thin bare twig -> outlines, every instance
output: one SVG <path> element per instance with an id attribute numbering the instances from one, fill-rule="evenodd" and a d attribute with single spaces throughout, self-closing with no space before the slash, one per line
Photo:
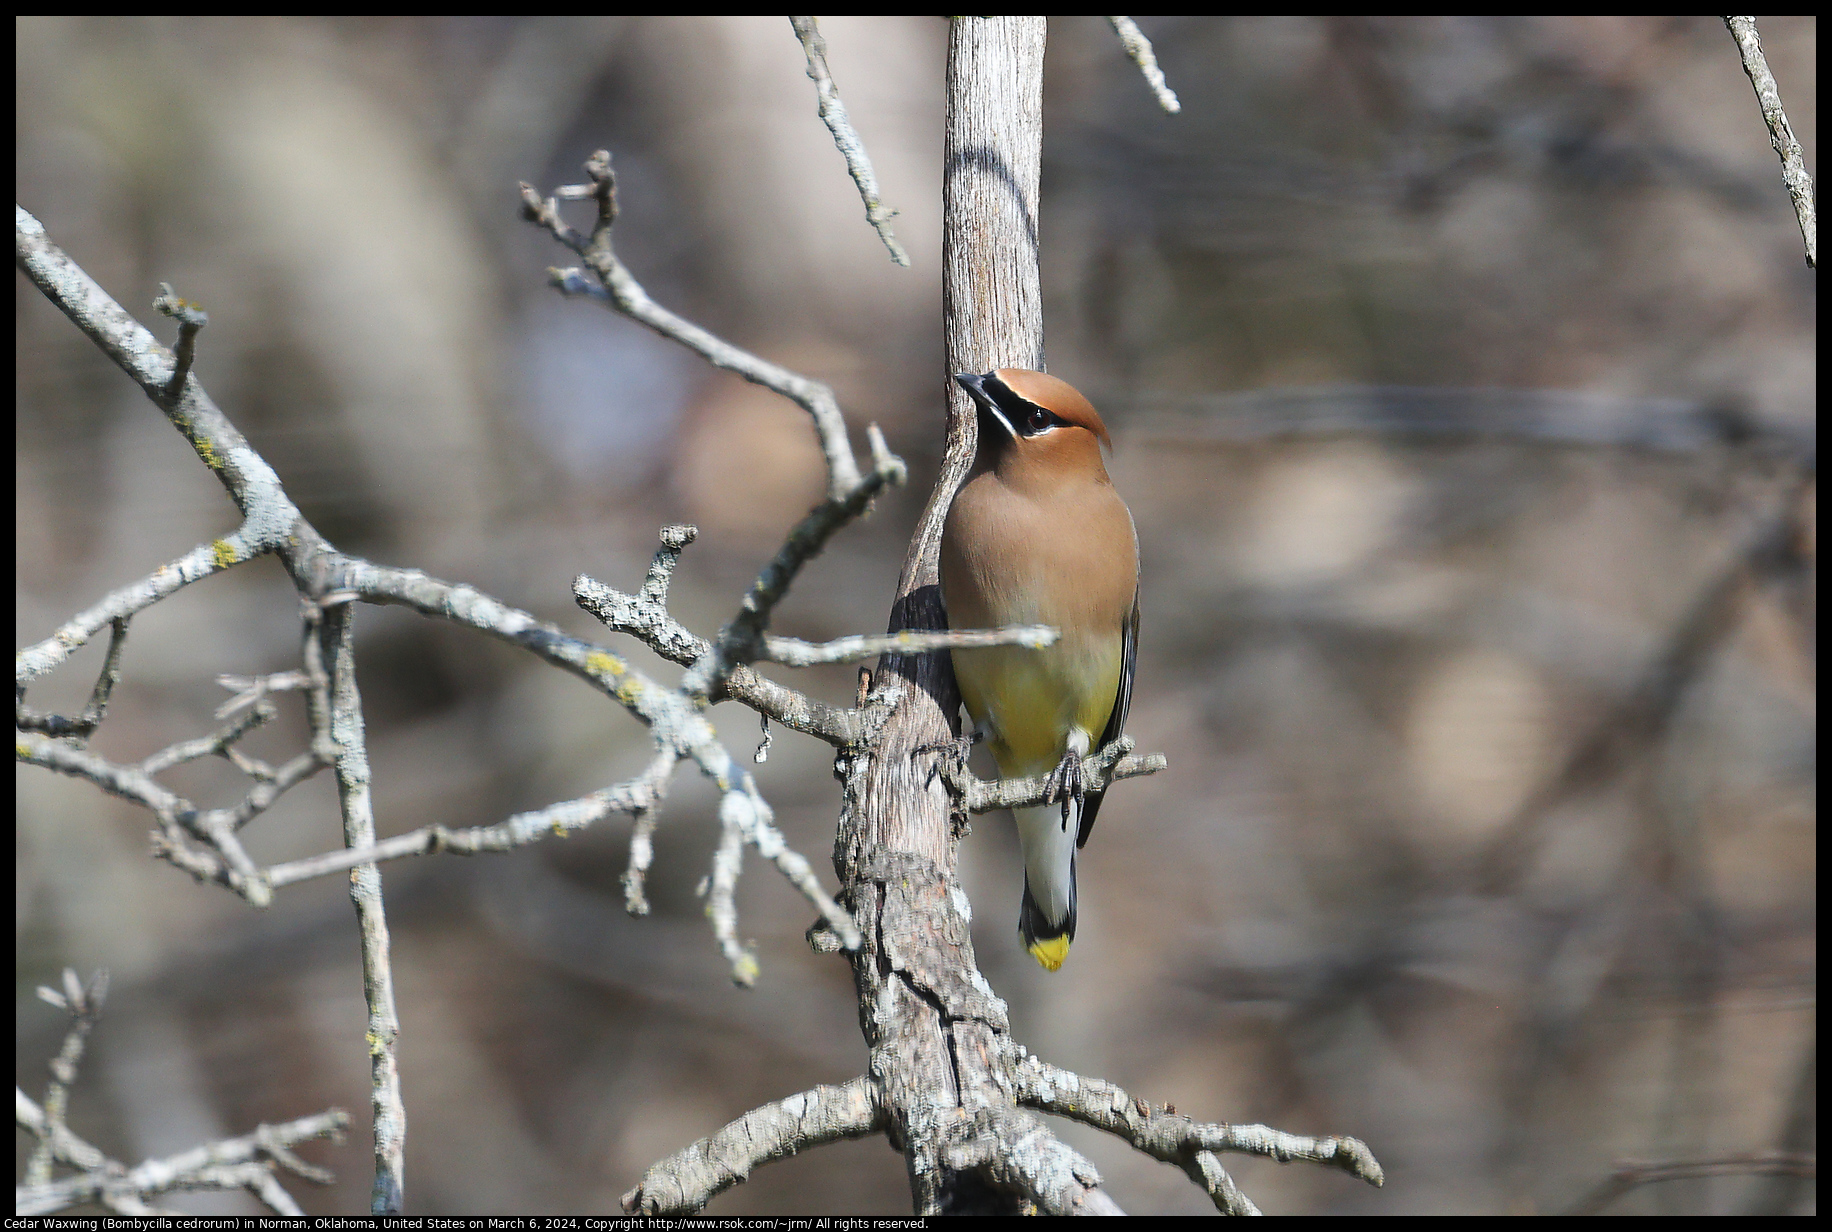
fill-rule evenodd
<path id="1" fill-rule="evenodd" d="M 885 634 L 848 636 L 820 644 L 766 634 L 759 658 L 791 667 L 802 667 L 820 664 L 857 662 L 878 657 L 886 653 L 917 654 L 949 649 L 1014 645 L 1035 649 L 1051 646 L 1059 639 L 1059 632 L 1049 626 L 1033 625 L 981 630 L 956 630 L 934 631 L 902 630 Z"/>
<path id="2" fill-rule="evenodd" d="M 861 140 L 851 125 L 826 61 L 826 46 L 814 16 L 790 16 L 791 24 L 803 48 L 807 62 L 807 74 L 817 87 L 820 115 L 846 161 L 849 174 L 857 186 L 869 223 L 875 228 L 895 264 L 908 268 L 912 262 L 891 231 L 890 220 L 898 213 L 882 202 L 874 172 Z"/>
<path id="3" fill-rule="evenodd" d="M 213 575 L 256 554 L 248 548 L 241 531 L 197 547 L 176 560 L 156 567 L 148 576 L 108 594 L 100 602 L 72 617 L 46 638 L 17 652 L 15 660 L 16 691 L 58 666 L 103 628 L 122 622 L 194 582 Z"/>
<path id="4" fill-rule="evenodd" d="M 1232 1216 L 1257 1216 L 1263 1213 L 1238 1187 L 1221 1163 L 1217 1154 L 1205 1150 L 1195 1152 L 1194 1156 L 1182 1165 L 1185 1172 L 1210 1195 L 1211 1200 L 1222 1214 Z"/>
<path id="5" fill-rule="evenodd" d="M 790 848 L 774 824 L 772 811 L 757 791 L 750 775 L 744 774 L 740 788 L 729 792 L 721 804 L 721 823 L 739 829 L 762 857 L 774 863 L 779 870 L 821 914 L 828 927 L 838 936 L 843 947 L 849 951 L 858 949 L 863 942 L 858 926 L 850 914 L 825 892 L 806 859 Z"/>
<path id="6" fill-rule="evenodd" d="M 154 836 L 154 853 L 201 880 L 222 883 L 258 907 L 270 903 L 272 886 L 233 836 L 277 801 L 283 794 L 335 760 L 338 747 L 329 734 L 329 702 L 319 696 L 324 686 L 312 632 L 317 626 L 319 605 L 308 601 L 305 646 L 308 669 L 257 678 L 225 675 L 218 680 L 239 693 L 216 712 L 220 719 L 242 713 L 213 734 L 170 745 L 131 767 L 114 764 L 84 748 L 81 741 L 17 741 L 15 759 L 86 779 L 153 812 L 160 825 Z M 250 731 L 274 718 L 275 710 L 262 699 L 269 691 L 307 689 L 313 736 L 310 747 L 277 769 L 240 753 L 235 745 Z M 155 777 L 171 768 L 212 755 L 223 756 L 256 781 L 245 797 L 230 808 L 205 810 L 162 786 Z M 126 619 L 118 619 L 101 681 L 83 718 L 99 720 L 117 672 Z M 189 840 L 201 841 L 205 850 L 196 849 Z"/>
<path id="7" fill-rule="evenodd" d="M 109 977 L 105 970 L 98 970 L 85 987 L 72 968 L 63 971 L 61 991 L 39 986 L 36 994 L 43 1000 L 67 1012 L 74 1021 L 57 1056 L 50 1064 L 52 1077 L 47 1089 L 38 1144 L 26 1166 L 27 1186 L 48 1184 L 58 1135 L 67 1131 L 65 1124 L 69 1088 L 73 1085 L 89 1034 L 94 1027 L 106 998 Z"/>
<path id="8" fill-rule="evenodd" d="M 340 1141 L 350 1119 L 340 1108 L 277 1125 L 262 1125 L 250 1134 L 201 1146 L 173 1156 L 145 1161 L 130 1169 L 111 1159 L 75 1175 L 17 1189 L 15 1215 L 38 1216 L 97 1201 L 122 1214 L 159 1214 L 145 1200 L 157 1194 L 174 1191 L 247 1189 L 277 1213 L 298 1218 L 304 1214 L 273 1175 L 275 1167 L 315 1183 L 330 1184 L 335 1178 L 326 1170 L 302 1161 L 290 1149 L 302 1142 L 323 1138 Z"/>
<path id="9" fill-rule="evenodd" d="M 745 829 L 738 812 L 751 807 L 745 793 L 731 792 L 720 802 L 721 840 L 714 853 L 711 874 L 701 885 L 701 891 L 707 898 L 707 913 L 712 923 L 715 936 L 732 970 L 733 982 L 746 988 L 754 983 L 759 970 L 755 954 L 738 940 L 735 892 L 742 865 Z"/>
<path id="10" fill-rule="evenodd" d="M 664 610 L 673 573 L 685 548 L 698 537 L 697 527 L 687 524 L 673 524 L 662 527 L 660 533 L 661 544 L 654 556 L 637 597 L 644 602 L 658 606 Z"/>
<path id="11" fill-rule="evenodd" d="M 634 813 L 627 868 L 621 880 L 625 896 L 626 912 L 638 916 L 650 914 L 650 907 L 644 891 L 646 875 L 654 857 L 653 836 L 659 819 L 656 809 L 640 809 Z"/>
<path id="12" fill-rule="evenodd" d="M 1723 20 L 1738 46 L 1744 69 L 1751 81 L 1775 150 L 1782 163 L 1784 181 L 1795 209 L 1805 248 L 1807 264 L 1816 268 L 1816 215 L 1812 181 L 1805 167 L 1803 153 L 1782 106 L 1779 89 L 1762 52 L 1755 18 L 1751 16 L 1724 16 Z"/>
<path id="13" fill-rule="evenodd" d="M 172 768 L 213 755 L 218 755 L 249 732 L 271 721 L 278 714 L 272 706 L 263 703 L 256 705 L 215 733 L 172 745 L 151 755 L 140 764 L 140 772 L 153 777 Z"/>
<path id="14" fill-rule="evenodd" d="M 216 709 L 213 716 L 219 719 L 226 718 L 242 709 L 257 703 L 269 693 L 302 690 L 312 687 L 313 683 L 304 672 L 293 670 L 256 677 L 233 674 L 221 674 L 216 678 L 219 686 L 232 691 L 235 695 Z"/>
<path id="15" fill-rule="evenodd" d="M 129 622 L 124 614 L 112 620 L 112 631 L 104 662 L 90 696 L 82 711 L 73 719 L 57 715 L 40 715 L 24 705 L 22 692 L 16 704 L 16 726 L 23 730 L 39 731 L 52 736 L 86 740 L 105 718 L 108 703 L 120 677 L 120 662 Z"/>
<path id="16" fill-rule="evenodd" d="M 1181 111 L 1180 103 L 1175 93 L 1168 86 L 1149 41 L 1129 16 L 1109 16 L 1107 20 L 1120 40 L 1124 49 L 1141 71 L 1163 110 L 1173 115 Z"/>
<path id="17" fill-rule="evenodd" d="M 204 810 L 158 783 L 143 767 L 114 764 L 85 748 L 67 742 L 23 736 L 16 740 L 16 762 L 40 766 L 83 779 L 151 811 L 160 825 L 154 841 L 154 852 L 201 880 L 221 883 L 257 907 L 271 902 L 271 891 L 234 836 L 238 817 L 261 799 L 269 800 L 291 783 L 259 784 L 241 804 L 231 810 Z M 219 733 L 200 742 L 186 742 L 175 749 L 198 743 L 213 744 L 228 733 Z M 205 843 L 206 850 L 197 850 L 187 839 Z M 157 758 L 171 753 L 171 749 L 152 755 Z"/>
<path id="18" fill-rule="evenodd" d="M 559 242 L 580 256 L 599 281 L 614 309 L 700 354 L 706 361 L 789 398 L 811 414 L 829 468 L 828 498 L 843 498 L 862 483 L 838 403 L 828 386 L 746 352 L 655 303 L 615 255 L 610 236 L 617 213 L 615 180 L 609 151 L 597 150 L 586 165 L 590 184 L 565 186 L 543 201 L 530 184 L 521 184 L 524 217 L 548 230 Z M 558 199 L 595 199 L 599 211 L 590 237 L 583 237 L 559 216 Z M 575 293 L 588 284 L 569 270 L 549 270 L 551 282 L 564 292 Z"/>

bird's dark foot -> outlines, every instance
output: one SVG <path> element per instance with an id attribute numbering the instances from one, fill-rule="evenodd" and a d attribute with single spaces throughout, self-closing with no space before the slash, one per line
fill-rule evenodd
<path id="1" fill-rule="evenodd" d="M 983 733 L 976 728 L 950 741 L 917 747 L 911 755 L 930 754 L 936 755 L 924 784 L 925 790 L 934 783 L 936 777 L 945 774 L 953 781 L 957 781 L 964 775 L 972 748 L 983 738 Z"/>
<path id="2" fill-rule="evenodd" d="M 1069 820 L 1072 804 L 1079 801 L 1085 793 L 1086 788 L 1081 758 L 1070 748 L 1046 780 L 1045 803 L 1061 802 L 1063 822 L 1066 829 Z"/>

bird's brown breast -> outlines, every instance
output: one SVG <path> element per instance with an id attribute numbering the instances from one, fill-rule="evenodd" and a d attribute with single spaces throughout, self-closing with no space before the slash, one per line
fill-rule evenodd
<path id="1" fill-rule="evenodd" d="M 1053 767 L 1073 726 L 1097 739 L 1116 699 L 1122 665 L 1122 637 L 1133 606 L 1137 580 L 1137 551 L 1130 514 L 1109 482 L 1075 480 L 1035 494 L 1015 491 L 990 469 L 973 475 L 957 494 L 945 526 L 940 562 L 943 597 L 952 628 L 988 628 L 1011 624 L 1047 624 L 1060 630 L 1061 640 L 1044 650 L 1007 647 L 954 651 L 956 675 L 970 714 L 994 727 L 993 750 L 1005 773 L 1032 773 Z"/>
<path id="2" fill-rule="evenodd" d="M 952 628 L 970 628 L 1035 622 L 1116 638 L 1130 614 L 1137 586 L 1137 550 L 1130 513 L 1110 483 L 1102 481 L 1071 482 L 1039 493 L 1018 492 L 989 470 L 971 476 L 954 499 L 945 525 L 940 560 L 942 590 Z"/>

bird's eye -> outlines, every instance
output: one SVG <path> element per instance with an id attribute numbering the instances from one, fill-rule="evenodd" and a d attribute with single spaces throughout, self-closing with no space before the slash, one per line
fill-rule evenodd
<path id="1" fill-rule="evenodd" d="M 1038 434 L 1050 428 L 1055 421 L 1055 417 L 1049 412 L 1039 407 L 1031 407 L 1025 418 L 1025 435 L 1032 435 Z"/>

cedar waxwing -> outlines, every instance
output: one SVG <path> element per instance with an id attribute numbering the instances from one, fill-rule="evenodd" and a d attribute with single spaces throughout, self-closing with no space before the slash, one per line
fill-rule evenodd
<path id="1" fill-rule="evenodd" d="M 1051 788 L 1062 804 L 1014 809 L 1026 863 L 1019 932 L 1032 955 L 1049 971 L 1061 968 L 1076 928 L 1076 849 L 1087 842 L 1103 793 L 1083 790 L 1079 759 L 1120 736 L 1128 712 L 1136 657 L 1139 567 L 1136 534 L 1128 508 L 1115 490 L 1102 462 L 1101 444 L 1112 445 L 1099 414 L 1078 391 L 1059 379 L 1036 371 L 1006 368 L 954 378 L 978 404 L 978 454 L 947 515 L 940 550 L 940 585 L 950 625 L 955 628 L 987 628 L 1016 624 L 1046 624 L 1060 630 L 1060 641 L 1041 650 L 1012 646 L 952 650 L 955 675 L 976 735 L 986 738 L 1003 778 L 1050 774 Z"/>

